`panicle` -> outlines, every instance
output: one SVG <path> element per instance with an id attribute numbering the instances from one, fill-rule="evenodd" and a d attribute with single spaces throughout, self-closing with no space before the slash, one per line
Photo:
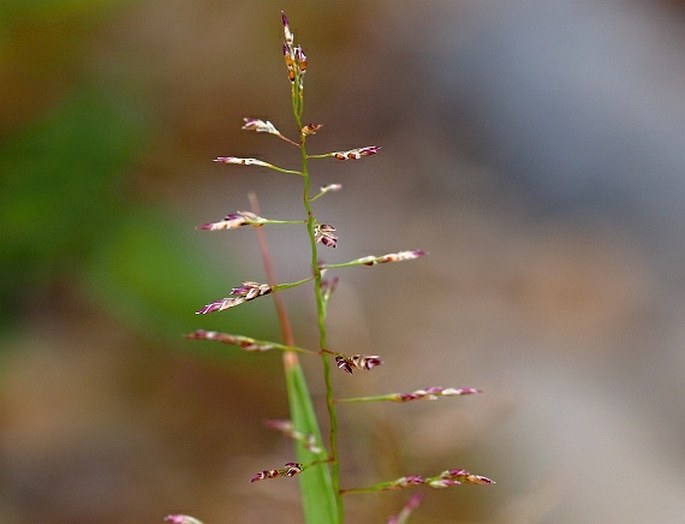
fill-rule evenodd
<path id="1" fill-rule="evenodd" d="M 316 242 L 320 243 L 327 247 L 333 248 L 337 247 L 338 237 L 333 234 L 336 230 L 334 226 L 327 224 L 317 224 L 315 227 L 315 238 Z"/>
<path id="2" fill-rule="evenodd" d="M 336 151 L 329 154 L 339 160 L 357 160 L 363 157 L 372 155 L 377 154 L 381 147 L 373 145 L 374 146 L 367 146 L 346 151 Z"/>
<path id="3" fill-rule="evenodd" d="M 273 344 L 263 342 L 241 335 L 236 335 L 214 331 L 201 330 L 197 330 L 183 336 L 187 339 L 194 340 L 211 340 L 226 344 L 237 346 L 244 351 L 259 352 L 268 351 L 274 348 Z"/>
<path id="4" fill-rule="evenodd" d="M 281 469 L 264 470 L 256 474 L 251 478 L 250 483 L 266 479 L 281 477 L 292 477 L 298 474 L 302 471 L 302 465 L 296 462 L 288 462 Z"/>

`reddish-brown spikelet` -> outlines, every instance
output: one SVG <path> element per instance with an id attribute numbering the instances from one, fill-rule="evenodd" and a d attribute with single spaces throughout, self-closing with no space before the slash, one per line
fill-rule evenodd
<path id="1" fill-rule="evenodd" d="M 199 225 L 196 229 L 201 230 L 215 231 L 222 230 L 230 230 L 239 228 L 248 225 L 259 227 L 268 221 L 266 219 L 248 211 L 239 211 L 226 215 L 222 220 L 215 222 L 207 223 Z"/>
<path id="2" fill-rule="evenodd" d="M 335 361 L 338 368 L 343 370 L 349 374 L 353 374 L 354 369 L 366 370 L 370 370 L 382 364 L 382 360 L 376 355 L 368 356 L 360 355 L 360 354 L 349 356 L 345 356 L 340 354 L 335 356 Z"/>
<path id="3" fill-rule="evenodd" d="M 268 294 L 272 291 L 272 287 L 267 284 L 262 284 L 250 281 L 245 281 L 241 286 L 233 288 L 231 293 L 232 297 L 222 298 L 205 305 L 204 307 L 196 311 L 196 314 L 206 314 L 235 307 L 243 303 Z"/>
<path id="4" fill-rule="evenodd" d="M 302 471 L 302 465 L 296 462 L 288 462 L 281 469 L 264 470 L 257 473 L 251 478 L 250 483 L 266 479 L 281 477 L 292 477 L 298 474 Z"/>
<path id="5" fill-rule="evenodd" d="M 337 151 L 330 153 L 334 157 L 339 160 L 358 160 L 363 157 L 372 155 L 377 154 L 381 147 L 373 145 L 374 146 L 367 146 L 350 150 L 344 151 Z"/>
<path id="6" fill-rule="evenodd" d="M 478 389 L 468 387 L 462 388 L 445 388 L 438 386 L 434 386 L 423 389 L 419 389 L 409 393 L 399 393 L 394 396 L 396 401 L 404 402 L 423 399 L 434 400 L 442 396 L 460 396 L 481 393 L 482 391 Z"/>
<path id="7" fill-rule="evenodd" d="M 336 231 L 335 227 L 329 224 L 317 224 L 314 231 L 315 237 L 316 242 L 320 243 L 325 246 L 331 248 L 337 247 L 338 237 L 332 233 Z"/>
<path id="8" fill-rule="evenodd" d="M 316 134 L 318 131 L 322 126 L 322 124 L 315 123 L 311 123 L 304 126 L 303 126 L 302 130 L 302 134 L 306 136 Z"/>

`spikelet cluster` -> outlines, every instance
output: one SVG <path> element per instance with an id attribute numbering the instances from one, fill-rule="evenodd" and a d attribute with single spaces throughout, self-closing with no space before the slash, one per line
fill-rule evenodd
<path id="1" fill-rule="evenodd" d="M 219 299 L 208 304 L 196 311 L 196 314 L 206 314 L 214 312 L 221 311 L 237 306 L 251 300 L 258 298 L 267 294 L 271 293 L 272 289 L 271 285 L 250 281 L 244 281 L 241 286 L 236 287 L 232 289 L 230 297 Z"/>
<path id="2" fill-rule="evenodd" d="M 362 370 L 370 370 L 382 364 L 381 360 L 377 355 L 366 356 L 358 354 L 350 356 L 345 356 L 340 354 L 335 356 L 335 361 L 338 368 L 341 369 L 351 375 L 355 369 Z"/>
<path id="3" fill-rule="evenodd" d="M 302 465 L 296 462 L 289 462 L 285 464 L 283 468 L 260 471 L 251 477 L 250 482 L 252 483 L 258 481 L 280 477 L 292 477 L 298 474 L 303 470 Z"/>

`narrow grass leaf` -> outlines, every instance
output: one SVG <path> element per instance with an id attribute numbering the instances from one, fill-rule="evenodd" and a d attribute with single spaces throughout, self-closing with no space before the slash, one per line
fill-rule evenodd
<path id="1" fill-rule="evenodd" d="M 305 521 L 310 524 L 333 523 L 338 522 L 337 502 L 335 497 L 330 469 L 326 463 L 309 468 L 300 475 L 300 485 L 302 496 Z M 291 417 L 295 427 L 298 431 L 314 435 L 318 442 L 321 442 L 321 435 L 311 398 L 303 371 L 298 362 L 286 369 L 286 381 L 290 406 Z M 306 465 L 321 458 L 304 447 L 300 442 L 296 444 L 298 460 Z"/>

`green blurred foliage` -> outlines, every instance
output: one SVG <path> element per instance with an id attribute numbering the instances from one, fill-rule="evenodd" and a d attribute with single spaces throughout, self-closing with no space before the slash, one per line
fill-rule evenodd
<path id="1" fill-rule="evenodd" d="M 35 16 L 52 16 L 62 14 L 90 12 L 88 13 L 95 13 L 101 11 L 102 7 L 113 4 L 112 0 L 32 0 L 28 2 L 24 0 L 5 0 L 0 9 L 0 13 L 13 15 L 24 14 Z"/>
<path id="2" fill-rule="evenodd" d="M 113 314 L 141 333 L 177 341 L 182 333 L 199 327 L 243 331 L 256 310 L 271 305 L 250 307 L 224 315 L 197 318 L 191 310 L 227 292 L 231 282 L 238 283 L 240 276 L 226 273 L 224 267 L 232 267 L 229 256 L 221 263 L 211 264 L 187 235 L 183 241 L 183 229 L 172 223 L 162 210 L 143 208 L 144 204 L 127 198 L 124 190 L 127 174 L 146 141 L 147 124 L 141 112 L 103 90 L 85 89 L 72 95 L 43 120 L 23 130 L 5 143 L 0 151 L 0 221 L 3 225 L 0 286 L 2 319 L 8 322 L 44 299 L 43 291 L 56 282 L 73 286 L 85 271 L 89 291 L 103 310 Z"/>
<path id="3" fill-rule="evenodd" d="M 102 237 L 107 236 L 125 211 L 121 196 L 122 172 L 139 151 L 144 135 L 144 121 L 128 105 L 97 89 L 90 88 L 75 92 L 41 121 L 27 127 L 6 141 L 0 150 L 0 221 L 2 225 L 2 242 L 0 291 L 1 295 L 0 310 L 5 318 L 20 312 L 25 298 L 31 296 L 30 290 L 46 285 L 51 279 L 71 279 L 75 270 L 87 260 Z"/>
<path id="4" fill-rule="evenodd" d="M 32 0 L 28 2 L 21 0 L 7 0 L 0 3 L 0 83 L 2 90 L 0 101 L 0 137 L 11 137 L 28 122 L 42 120 L 46 113 L 51 113 L 63 98 L 83 84 L 85 79 L 92 78 L 93 43 L 97 41 L 99 32 L 115 11 L 131 3 L 108 0 Z"/>
<path id="5" fill-rule="evenodd" d="M 184 342 L 180 334 L 200 327 L 250 333 L 251 318 L 260 323 L 259 338 L 275 333 L 272 307 L 269 300 L 226 315 L 194 316 L 194 309 L 221 296 L 241 280 L 229 254 L 216 261 L 199 249 L 199 241 L 188 234 L 194 224 L 177 225 L 159 204 L 153 208 L 131 191 L 137 165 L 156 134 L 150 101 L 134 99 L 125 85 L 113 85 L 101 78 L 88 53 L 99 27 L 130 2 L 48 0 L 40 2 L 7 2 L 0 5 L 0 80 L 3 85 L 0 125 L 0 225 L 0 328 L 20 325 L 23 316 L 37 313 L 43 308 L 60 308 L 64 292 L 91 300 L 95 311 L 104 311 L 148 339 L 162 339 L 167 343 L 206 348 L 212 353 L 235 355 L 234 349 Z"/>
<path id="6" fill-rule="evenodd" d="M 230 255 L 212 258 L 201 250 L 198 241 L 159 211 L 148 209 L 130 209 L 125 217 L 121 217 L 111 235 L 100 243 L 98 252 L 89 268 L 88 281 L 90 292 L 103 307 L 146 336 L 171 342 L 178 341 L 193 348 L 233 356 L 243 354 L 235 348 L 210 343 L 184 342 L 179 335 L 199 328 L 249 334 L 254 323 L 259 321 L 259 333 L 251 333 L 259 338 L 275 333 L 273 307 L 270 300 L 257 301 L 223 314 L 196 316 L 194 310 L 213 300 L 229 294 L 231 285 L 240 283 L 241 270 L 231 259 Z M 192 226 L 185 226 L 186 231 L 192 231 Z"/>

